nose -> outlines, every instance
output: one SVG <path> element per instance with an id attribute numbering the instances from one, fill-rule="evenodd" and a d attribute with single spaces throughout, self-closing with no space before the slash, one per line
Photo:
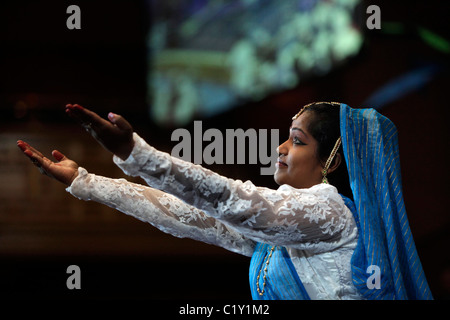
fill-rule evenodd
<path id="1" fill-rule="evenodd" d="M 287 155 L 288 151 L 287 144 L 288 140 L 286 140 L 286 141 L 278 146 L 276 150 L 279 155 Z"/>

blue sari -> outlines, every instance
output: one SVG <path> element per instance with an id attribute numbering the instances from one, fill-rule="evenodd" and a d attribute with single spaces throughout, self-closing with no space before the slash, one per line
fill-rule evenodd
<path id="1" fill-rule="evenodd" d="M 397 131 L 393 123 L 373 109 L 353 109 L 344 104 L 340 104 L 340 124 L 343 149 L 349 175 L 354 202 L 343 196 L 345 204 L 353 213 L 359 232 L 358 243 L 351 260 L 351 267 L 353 283 L 363 298 L 371 300 L 418 299 L 418 300 L 433 299 L 425 277 L 409 226 L 403 201 L 397 135 Z M 277 246 L 270 260 L 264 294 L 260 295 L 257 291 L 256 283 L 257 275 L 264 266 L 264 260 L 272 246 L 258 243 L 254 252 L 250 266 L 250 284 L 253 299 L 280 299 L 299 300 L 310 299 L 299 277 L 285 248 Z M 380 289 L 368 286 L 372 274 L 370 270 L 374 265 L 380 272 Z M 259 287 L 263 288 L 263 280 L 259 278 Z"/>
<path id="2" fill-rule="evenodd" d="M 270 259 L 270 264 L 268 268 L 267 275 L 266 286 L 263 285 L 263 276 L 264 272 L 259 271 L 264 269 L 266 260 L 270 250 L 274 246 L 262 243 L 257 243 L 256 247 L 251 260 L 250 267 L 250 278 L 249 276 L 252 298 L 255 300 L 310 300 L 309 296 L 306 291 L 298 275 L 286 249 L 280 246 L 276 246 Z M 257 284 L 262 292 L 264 288 L 264 293 L 260 295 L 257 289 Z M 259 273 L 261 275 L 259 281 L 257 279 Z"/>

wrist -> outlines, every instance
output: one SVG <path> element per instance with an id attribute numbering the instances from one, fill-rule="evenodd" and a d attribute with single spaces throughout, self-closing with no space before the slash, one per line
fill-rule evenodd
<path id="1" fill-rule="evenodd" d="M 116 153 L 116 156 L 120 158 L 123 162 L 124 161 L 129 157 L 132 152 L 134 148 L 134 139 L 132 138 L 131 140 L 123 149 Z"/>
<path id="2" fill-rule="evenodd" d="M 74 172 L 72 176 L 70 177 L 66 183 L 68 186 L 72 185 L 73 181 L 78 177 L 79 173 L 78 167 Z"/>

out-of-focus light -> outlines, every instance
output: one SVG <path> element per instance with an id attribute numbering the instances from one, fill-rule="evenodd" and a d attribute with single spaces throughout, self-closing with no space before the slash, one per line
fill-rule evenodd
<path id="1" fill-rule="evenodd" d="M 326 74 L 337 64 L 358 53 L 363 41 L 362 33 L 354 18 L 358 0 L 337 0 L 331 1 L 307 0 L 259 1 L 183 1 L 167 0 L 152 7 L 152 24 L 148 43 L 152 69 L 149 73 L 149 101 L 152 118 L 158 123 L 180 125 L 188 124 L 195 116 L 206 116 L 218 114 L 244 100 L 257 100 L 273 92 L 294 87 L 306 78 Z"/>

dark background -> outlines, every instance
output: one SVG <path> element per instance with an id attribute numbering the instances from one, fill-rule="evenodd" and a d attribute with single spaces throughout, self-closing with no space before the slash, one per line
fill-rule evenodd
<path id="1" fill-rule="evenodd" d="M 64 115 L 64 105 L 77 102 L 104 116 L 110 111 L 125 115 L 139 134 L 156 147 L 169 152 L 174 145 L 169 138 L 174 128 L 158 128 L 149 117 L 146 99 L 146 79 L 148 64 L 145 42 L 149 23 L 149 12 L 144 1 L 2 1 L 0 7 L 0 296 L 5 298 L 58 299 L 250 299 L 248 280 L 249 259 L 209 245 L 169 236 L 144 223 L 96 203 L 79 201 L 66 192 L 63 186 L 41 175 L 17 149 L 16 140 L 24 139 L 47 154 L 57 148 L 91 172 L 116 178 L 124 177 L 111 161 L 111 155 L 98 146 L 84 131 Z M 420 88 L 385 106 L 380 112 L 390 118 L 398 127 L 404 196 L 410 224 L 422 264 L 435 299 L 446 299 L 450 293 L 449 228 L 448 199 L 449 83 L 448 62 L 449 54 L 428 45 L 414 32 L 416 26 L 421 25 L 449 40 L 448 1 L 388 1 L 364 2 L 365 6 L 374 3 L 380 6 L 383 20 L 399 22 L 407 28 L 402 34 L 388 34 L 375 30 L 365 30 L 365 43 L 359 55 L 327 75 L 301 83 L 297 88 L 269 96 L 262 101 L 241 105 L 215 118 L 203 119 L 203 128 L 279 128 L 282 140 L 286 138 L 291 116 L 303 105 L 312 101 L 342 101 L 353 107 L 365 107 L 364 102 L 372 93 L 392 79 L 429 62 L 438 65 L 441 71 Z M 276 187 L 271 177 L 259 175 L 259 166 L 216 165 L 208 167 L 224 175 L 243 180 L 250 179 L 260 186 Z M 66 7 L 75 3 L 81 7 L 82 30 L 66 29 Z M 68 265 L 78 265 L 81 269 L 81 290 L 67 290 Z"/>

